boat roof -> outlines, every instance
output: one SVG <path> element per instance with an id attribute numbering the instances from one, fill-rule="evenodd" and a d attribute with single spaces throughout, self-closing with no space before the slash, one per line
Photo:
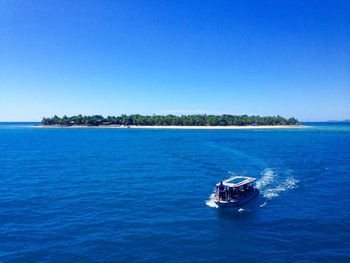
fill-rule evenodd
<path id="1" fill-rule="evenodd" d="M 253 182 L 257 179 L 256 178 L 244 176 L 236 176 L 232 177 L 223 181 L 223 185 L 229 187 L 239 187 Z M 217 183 L 217 186 L 221 184 L 219 183 L 221 182 Z"/>

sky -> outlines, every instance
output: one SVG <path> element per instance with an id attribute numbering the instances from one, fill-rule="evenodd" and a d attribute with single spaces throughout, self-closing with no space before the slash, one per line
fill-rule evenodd
<path id="1" fill-rule="evenodd" d="M 0 121 L 39 121 L 44 117 L 81 114 L 85 115 L 100 114 L 105 116 L 136 113 L 145 114 L 219 114 L 280 115 L 286 117 L 295 117 L 302 121 L 318 121 L 350 119 L 350 1 L 251 1 L 247 0 L 211 1 L 174 0 L 170 1 L 134 0 L 124 1 L 77 1 L 50 0 L 38 1 L 0 0 Z"/>

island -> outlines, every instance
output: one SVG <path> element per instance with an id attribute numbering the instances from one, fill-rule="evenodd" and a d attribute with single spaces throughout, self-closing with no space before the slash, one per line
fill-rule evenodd
<path id="1" fill-rule="evenodd" d="M 203 114 L 175 116 L 177 115 L 144 115 L 138 114 L 126 115 L 124 114 L 119 116 L 112 116 L 104 117 L 100 115 L 85 116 L 79 115 L 69 117 L 65 116 L 61 117 L 56 116 L 49 118 L 44 117 L 41 122 L 41 127 L 91 127 L 114 128 L 189 128 L 268 128 L 301 127 L 301 123 L 295 118 L 286 118 L 279 116 L 267 116 L 263 117 L 259 116 L 237 115 L 231 115 L 227 114 L 219 115 L 209 115 Z"/>

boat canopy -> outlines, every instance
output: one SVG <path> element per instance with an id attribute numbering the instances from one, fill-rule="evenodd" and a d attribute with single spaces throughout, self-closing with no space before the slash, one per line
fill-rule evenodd
<path id="1" fill-rule="evenodd" d="M 227 187 L 232 187 L 234 188 L 239 187 L 252 183 L 256 180 L 256 178 L 243 176 L 236 176 L 232 177 L 223 181 L 223 185 Z M 220 185 L 220 181 L 217 185 L 218 186 Z"/>

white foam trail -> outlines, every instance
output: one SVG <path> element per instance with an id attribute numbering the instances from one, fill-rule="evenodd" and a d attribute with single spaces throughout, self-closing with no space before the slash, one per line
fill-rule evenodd
<path id="1" fill-rule="evenodd" d="M 264 207 L 267 203 L 268 202 L 264 202 L 264 203 L 260 205 L 260 207 Z"/>
<path id="2" fill-rule="evenodd" d="M 273 198 L 278 197 L 281 192 L 287 191 L 296 187 L 299 181 L 295 179 L 292 177 L 288 177 L 287 179 L 280 184 L 273 188 L 267 189 L 267 190 L 263 192 L 263 196 L 268 199 L 272 199 Z"/>
<path id="3" fill-rule="evenodd" d="M 240 209 L 239 207 L 238 212 L 242 212 L 247 211 L 245 209 L 241 208 Z"/>
<path id="4" fill-rule="evenodd" d="M 268 168 L 264 170 L 262 174 L 263 175 L 261 179 L 256 182 L 256 185 L 259 190 L 261 190 L 272 182 L 276 178 L 276 174 L 269 168 Z"/>
<path id="5" fill-rule="evenodd" d="M 246 212 L 250 212 L 252 210 L 248 209 L 240 208 L 236 211 L 240 213 Z"/>
<path id="6" fill-rule="evenodd" d="M 281 182 L 279 182 L 278 178 L 278 174 L 275 173 L 272 169 L 268 168 L 262 172 L 262 179 L 258 180 L 256 184 L 258 189 L 259 189 L 265 198 L 270 199 L 277 197 L 278 197 L 281 192 L 287 191 L 296 187 L 299 181 L 294 178 L 290 175 L 288 178 Z M 263 204 L 263 206 L 265 205 L 267 204 Z M 290 174 L 290 172 L 287 173 Z"/>
<path id="7" fill-rule="evenodd" d="M 218 206 L 215 202 L 214 200 L 215 196 L 215 195 L 216 194 L 212 193 L 209 198 L 210 199 L 206 201 L 206 205 L 213 208 L 218 208 Z"/>

